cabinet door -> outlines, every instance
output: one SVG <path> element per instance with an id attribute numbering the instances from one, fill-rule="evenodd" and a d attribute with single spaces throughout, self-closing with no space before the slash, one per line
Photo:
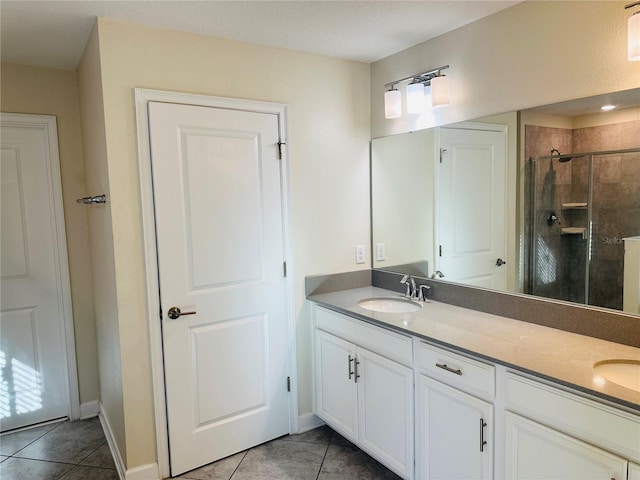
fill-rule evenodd
<path id="1" fill-rule="evenodd" d="M 413 442 L 414 438 L 413 419 L 413 370 L 362 348 L 358 348 L 357 361 L 357 370 L 359 433 L 361 447 L 388 467 L 405 478 L 413 478 Z"/>
<path id="2" fill-rule="evenodd" d="M 506 418 L 505 467 L 505 478 L 510 479 L 555 479 L 572 480 L 609 479 L 622 480 L 626 479 L 627 465 L 626 460 L 569 436 L 508 412 Z"/>
<path id="3" fill-rule="evenodd" d="M 462 480 L 489 479 L 493 477 L 493 408 L 491 404 L 424 376 L 420 375 L 418 379 L 418 403 L 416 407 L 418 430 L 416 455 L 417 459 L 417 477 L 421 479 L 458 479 Z"/>
<path id="4" fill-rule="evenodd" d="M 334 336 L 315 329 L 315 413 L 334 429 L 344 436 L 357 442 L 357 388 L 354 375 L 356 349 L 354 345 Z"/>
<path id="5" fill-rule="evenodd" d="M 629 462 L 628 471 L 628 480 L 640 480 L 640 465 L 636 464 L 632 462 Z"/>

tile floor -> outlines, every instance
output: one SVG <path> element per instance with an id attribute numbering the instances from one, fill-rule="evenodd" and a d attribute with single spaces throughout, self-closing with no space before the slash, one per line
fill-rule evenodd
<path id="1" fill-rule="evenodd" d="M 396 480 L 400 478 L 329 428 L 325 426 L 302 434 L 283 437 L 181 475 L 179 479 L 200 480 Z M 118 475 L 99 422 L 97 418 L 73 423 L 64 422 L 0 436 L 0 480 L 118 480 Z"/>
<path id="2" fill-rule="evenodd" d="M 195 470 L 185 473 L 177 478 L 195 480 L 277 480 L 285 479 L 296 480 L 401 480 L 399 477 L 328 427 L 324 426 L 302 434 L 286 436 L 280 438 Z"/>
<path id="3" fill-rule="evenodd" d="M 118 475 L 100 423 L 97 418 L 75 422 L 60 422 L 0 436 L 0 480 L 118 480 Z"/>

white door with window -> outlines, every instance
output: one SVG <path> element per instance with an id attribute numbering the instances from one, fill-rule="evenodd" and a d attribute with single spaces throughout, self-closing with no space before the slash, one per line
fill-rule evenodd
<path id="1" fill-rule="evenodd" d="M 283 185 L 279 155 L 279 118 L 273 114 L 189 105 L 149 102 L 148 106 L 162 320 L 165 378 L 171 471 L 173 476 L 289 433 L 288 354 L 289 350 L 284 265 Z"/>
<path id="2" fill-rule="evenodd" d="M 0 390 L 0 430 L 6 431 L 70 415 L 70 394 L 66 326 L 72 331 L 70 292 L 57 146 L 56 117 L 35 115 L 3 114 L 1 134 L 1 239 Z M 69 349 L 75 347 L 70 341 Z"/>
<path id="3" fill-rule="evenodd" d="M 437 186 L 437 204 L 438 218 L 436 268 L 444 273 L 447 280 L 475 286 L 502 290 L 506 288 L 505 248 L 506 236 L 505 200 L 506 196 L 506 134 L 502 131 L 444 128 L 440 128 L 441 161 L 439 165 L 439 178 Z"/>

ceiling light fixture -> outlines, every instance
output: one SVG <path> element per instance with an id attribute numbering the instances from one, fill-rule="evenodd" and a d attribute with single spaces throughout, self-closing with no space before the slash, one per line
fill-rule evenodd
<path id="1" fill-rule="evenodd" d="M 628 22 L 628 61 L 640 61 L 640 10 L 638 10 L 629 17 Z M 625 6 L 625 9 L 627 9 L 640 6 L 640 1 L 636 1 Z"/>
<path id="2" fill-rule="evenodd" d="M 609 105 L 605 105 L 601 106 L 601 110 L 604 111 L 610 111 L 616 108 L 616 105 L 607 104 Z"/>
<path id="3" fill-rule="evenodd" d="M 394 87 L 399 83 L 411 80 L 406 89 L 406 108 L 408 114 L 418 114 L 423 113 L 432 103 L 432 107 L 449 105 L 449 85 L 448 78 L 442 74 L 442 70 L 448 69 L 449 65 L 440 67 L 417 74 L 385 84 L 385 118 L 397 118 L 402 115 L 401 92 Z M 431 96 L 431 102 L 428 100 Z"/>

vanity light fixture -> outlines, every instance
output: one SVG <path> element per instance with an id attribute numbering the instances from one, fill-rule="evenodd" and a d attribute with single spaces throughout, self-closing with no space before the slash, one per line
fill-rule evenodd
<path id="1" fill-rule="evenodd" d="M 628 22 L 628 61 L 640 61 L 640 9 L 629 17 Z M 636 7 L 640 7 L 640 1 L 635 1 L 625 6 L 625 9 Z"/>
<path id="2" fill-rule="evenodd" d="M 406 88 L 406 108 L 408 114 L 417 114 L 422 113 L 432 104 L 433 107 L 449 105 L 449 85 L 448 78 L 442 74 L 442 70 L 448 69 L 450 65 L 447 65 L 420 73 L 385 84 L 385 118 L 397 118 L 402 115 L 401 92 L 394 87 L 399 83 L 410 80 L 411 81 Z"/>
<path id="3" fill-rule="evenodd" d="M 394 118 L 399 118 L 402 114 L 401 95 L 400 91 L 394 88 L 394 85 L 391 85 L 391 88 L 387 91 L 386 91 L 384 96 L 385 102 L 385 118 L 389 119 Z"/>

